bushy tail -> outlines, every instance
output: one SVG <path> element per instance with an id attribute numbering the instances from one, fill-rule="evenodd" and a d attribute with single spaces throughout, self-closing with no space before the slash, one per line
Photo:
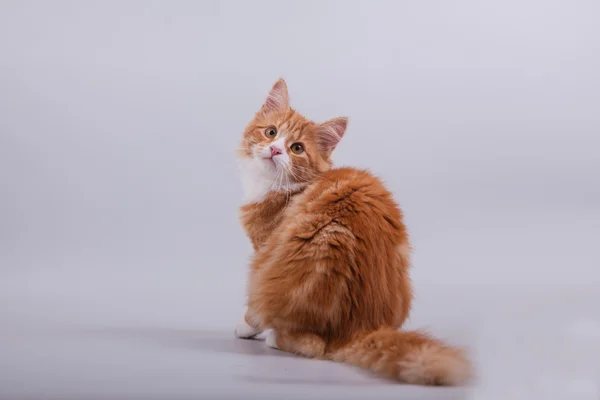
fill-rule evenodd
<path id="1" fill-rule="evenodd" d="M 371 333 L 353 342 L 331 354 L 331 359 L 360 367 L 399 381 L 412 384 L 453 386 L 465 383 L 471 377 L 471 364 L 461 349 L 448 346 L 437 340 L 423 333 L 412 331 L 398 331 L 386 328 Z"/>

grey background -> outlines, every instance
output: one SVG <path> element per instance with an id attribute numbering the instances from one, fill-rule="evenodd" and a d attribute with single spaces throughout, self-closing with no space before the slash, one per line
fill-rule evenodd
<path id="1" fill-rule="evenodd" d="M 241 195 L 234 154 L 244 126 L 260 106 L 273 82 L 282 75 L 288 82 L 293 107 L 318 122 L 342 114 L 350 117 L 349 130 L 335 153 L 336 164 L 364 167 L 383 177 L 404 210 L 415 249 L 413 276 L 418 295 L 410 325 L 425 326 L 470 345 L 483 321 L 495 321 L 497 305 L 522 312 L 538 302 L 550 319 L 576 314 L 600 284 L 598 245 L 600 226 L 600 3 L 593 1 L 377 1 L 373 2 L 111 1 L 1 1 L 0 6 L 0 314 L 0 395 L 3 399 L 45 393 L 61 397 L 179 395 L 254 393 L 294 393 L 302 398 L 314 381 L 334 373 L 332 386 L 320 386 L 323 394 L 380 390 L 396 397 L 396 387 L 373 386 L 372 380 L 348 368 L 287 358 L 262 349 L 262 343 L 234 343 L 231 332 L 243 309 L 247 259 L 251 249 L 236 219 Z M 153 347 L 136 349 L 143 342 L 189 343 L 173 353 Z M 257 376 L 243 382 L 232 379 L 231 368 L 241 363 Z M 265 384 L 261 367 L 282 377 Z M 285 367 L 306 381 L 290 383 Z M 583 296 L 577 306 L 565 306 L 565 299 Z"/>

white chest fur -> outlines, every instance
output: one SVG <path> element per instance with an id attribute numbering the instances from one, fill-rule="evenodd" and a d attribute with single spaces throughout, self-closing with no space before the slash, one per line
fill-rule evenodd
<path id="1" fill-rule="evenodd" d="M 244 196 L 243 202 L 246 204 L 250 203 L 259 202 L 277 185 L 278 174 L 276 169 L 271 167 L 262 160 L 251 158 L 244 158 L 239 161 L 242 185 Z"/>

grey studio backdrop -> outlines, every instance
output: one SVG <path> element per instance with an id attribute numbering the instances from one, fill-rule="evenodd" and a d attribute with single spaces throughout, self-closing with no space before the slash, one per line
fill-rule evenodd
<path id="1" fill-rule="evenodd" d="M 413 274 L 417 297 L 411 325 L 434 327 L 452 318 L 458 340 L 468 341 L 474 316 L 486 314 L 479 306 L 493 293 L 540 291 L 567 285 L 574 294 L 600 283 L 597 243 L 600 231 L 600 3 L 593 1 L 373 1 L 318 1 L 294 2 L 264 1 L 91 1 L 1 1 L 0 6 L 0 309 L 4 349 L 0 359 L 0 394 L 17 396 L 25 377 L 39 383 L 26 389 L 85 394 L 85 382 L 67 378 L 81 364 L 77 357 L 86 346 L 74 350 L 66 340 L 56 356 L 46 335 L 32 332 L 90 329 L 155 329 L 160 342 L 162 333 L 187 328 L 192 341 L 195 329 L 222 333 L 227 341 L 243 309 L 247 259 L 252 250 L 236 219 L 242 195 L 233 154 L 245 125 L 260 106 L 273 82 L 280 76 L 287 80 L 293 107 L 316 121 L 344 115 L 350 118 L 349 129 L 334 155 L 336 164 L 368 168 L 383 178 L 404 210 L 415 251 Z M 99 379 L 94 390 L 108 390 Z M 18 341 L 29 331 L 30 343 Z"/>

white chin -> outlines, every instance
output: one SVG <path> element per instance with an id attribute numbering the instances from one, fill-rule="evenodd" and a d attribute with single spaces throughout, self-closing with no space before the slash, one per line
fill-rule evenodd
<path id="1" fill-rule="evenodd" d="M 268 168 L 270 168 L 278 170 L 279 168 L 278 164 L 273 160 L 271 159 L 263 159 L 264 162 Z"/>

